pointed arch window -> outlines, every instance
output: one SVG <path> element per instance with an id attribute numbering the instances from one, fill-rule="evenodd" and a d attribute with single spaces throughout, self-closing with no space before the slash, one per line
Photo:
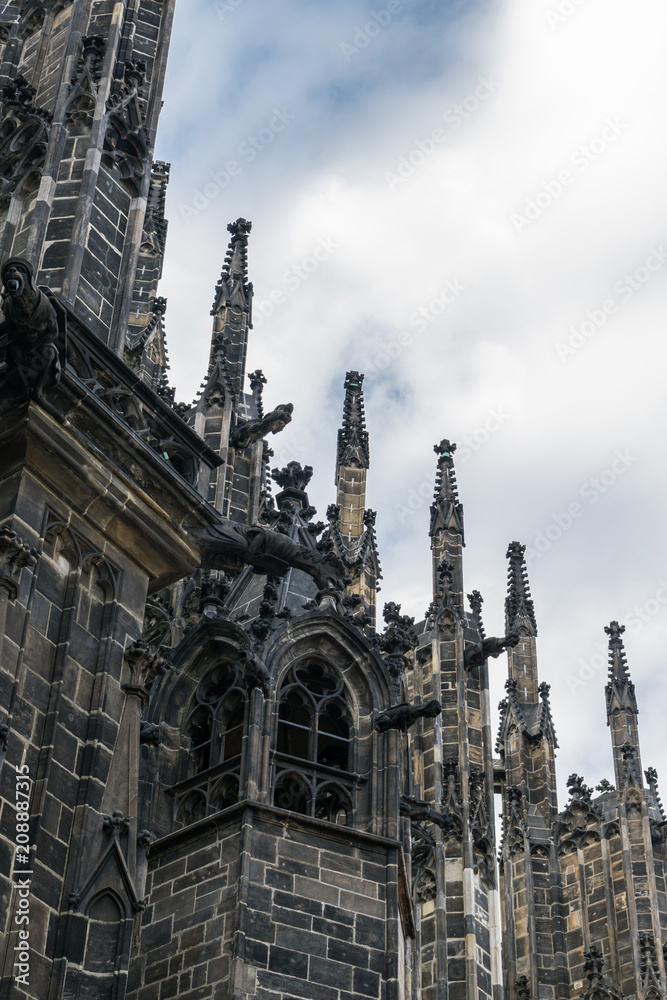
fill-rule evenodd
<path id="1" fill-rule="evenodd" d="M 175 819 L 181 825 L 189 825 L 212 813 L 230 807 L 239 801 L 242 776 L 242 751 L 247 729 L 248 695 L 239 664 L 228 662 L 217 664 L 204 675 L 195 692 L 182 733 L 189 739 L 190 753 L 190 773 L 188 777 L 172 787 L 169 793 L 175 797 Z"/>
<path id="2" fill-rule="evenodd" d="M 274 802 L 278 807 L 344 825 L 351 823 L 356 777 L 353 773 L 354 750 L 351 713 L 343 678 L 331 665 L 323 661 L 311 659 L 295 664 L 288 672 L 281 686 L 278 697 L 278 720 L 274 775 Z"/>
<path id="3" fill-rule="evenodd" d="M 238 671 L 231 663 L 217 666 L 204 677 L 195 694 L 195 703 L 190 713 L 185 731 L 190 740 L 194 774 L 200 773 L 223 762 L 230 761 L 240 756 L 245 728 L 246 708 L 246 692 L 238 675 Z"/>

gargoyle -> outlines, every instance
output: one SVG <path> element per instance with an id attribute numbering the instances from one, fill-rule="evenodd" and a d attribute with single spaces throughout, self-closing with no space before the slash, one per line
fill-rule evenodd
<path id="1" fill-rule="evenodd" d="M 398 729 L 404 733 L 420 718 L 433 718 L 439 715 L 442 711 L 440 702 L 436 700 L 430 700 L 421 705 L 414 706 L 404 702 L 377 715 L 374 722 L 374 728 L 380 732 L 385 732 L 391 729 Z"/>
<path id="2" fill-rule="evenodd" d="M 293 404 L 280 404 L 272 411 L 261 418 L 241 421 L 232 429 L 230 436 L 230 443 L 235 447 L 241 450 L 246 448 L 251 443 L 264 437 L 269 433 L 275 434 L 282 430 L 292 420 Z"/>
<path id="3" fill-rule="evenodd" d="M 247 647 L 243 647 L 238 650 L 238 655 L 243 665 L 243 672 L 246 683 L 249 690 L 259 687 L 266 697 L 268 693 L 270 679 L 270 675 L 265 665 L 256 653 L 251 649 Z"/>
<path id="4" fill-rule="evenodd" d="M 400 812 L 402 815 L 409 816 L 412 822 L 426 821 L 435 823 L 442 829 L 447 831 L 453 828 L 455 822 L 448 814 L 437 812 L 430 803 L 405 796 L 402 796 L 400 802 Z"/>
<path id="5" fill-rule="evenodd" d="M 4 291 L 2 302 L 4 321 L 0 326 L 0 338 L 6 338 L 8 366 L 14 381 L 27 392 L 28 397 L 39 402 L 45 389 L 54 388 L 61 377 L 60 352 L 64 354 L 66 342 L 66 313 L 64 308 L 49 289 L 44 286 L 35 287 L 32 265 L 24 258 L 12 258 L 4 264 L 1 274 Z"/>
<path id="6" fill-rule="evenodd" d="M 489 637 L 484 639 L 480 642 L 468 647 L 465 651 L 464 656 L 464 664 L 467 669 L 471 669 L 477 666 L 481 666 L 490 657 L 497 657 L 508 647 L 514 647 L 519 643 L 520 639 L 519 634 L 515 632 L 510 632 L 503 638 Z"/>
<path id="7" fill-rule="evenodd" d="M 333 553 L 321 552 L 299 544 L 286 535 L 261 525 L 249 525 L 230 522 L 201 528 L 191 528 L 188 533 L 201 545 L 201 566 L 210 569 L 237 570 L 248 564 L 259 574 L 284 575 L 290 567 L 302 570 L 313 578 L 320 591 L 340 591 L 344 589 L 344 568 L 341 560 Z"/>

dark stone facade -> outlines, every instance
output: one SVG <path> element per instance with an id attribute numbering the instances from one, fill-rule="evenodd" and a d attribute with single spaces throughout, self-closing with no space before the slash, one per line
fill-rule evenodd
<path id="1" fill-rule="evenodd" d="M 535 616 L 520 544 L 511 544 L 505 636 L 486 637 L 479 593 L 464 596 L 464 520 L 454 469 L 455 446 L 444 439 L 436 448 L 438 473 L 430 525 L 434 599 L 418 624 L 389 601 L 377 628 L 379 563 L 374 512 L 365 508 L 370 457 L 361 372 L 346 373 L 332 503 L 321 521 L 308 499 L 309 466 L 271 470 L 270 437 L 291 421 L 291 403 L 264 404 L 265 374 L 245 371 L 253 300 L 247 260 L 251 223 L 237 219 L 214 298 L 210 358 L 201 393 L 191 406 L 176 403 L 167 375 L 165 300 L 157 295 L 167 235 L 165 200 L 170 165 L 151 161 L 175 0 L 14 0 L 0 13 L 0 244 L 4 290 L 0 350 L 0 997 L 51 1000 L 220 1000 L 228 998 L 343 1000 L 482 1000 L 665 995 L 665 820 L 654 770 L 641 771 L 635 694 L 625 659 L 621 626 L 611 622 L 607 703 L 616 780 L 595 794 L 574 774 L 566 809 L 557 806 L 554 759 L 556 740 L 546 686 L 537 680 Z M 492 737 L 487 660 L 508 649 L 509 677 L 496 750 Z M 495 844 L 494 792 L 503 797 L 503 839 Z"/>

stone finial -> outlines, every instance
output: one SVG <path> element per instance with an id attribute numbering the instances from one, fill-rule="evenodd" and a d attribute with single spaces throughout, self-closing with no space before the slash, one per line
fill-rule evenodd
<path id="1" fill-rule="evenodd" d="M 523 624 L 533 635 L 537 636 L 537 626 L 525 559 L 525 546 L 516 541 L 509 544 L 506 556 L 509 560 L 508 575 L 508 591 L 505 603 L 506 623 L 506 632 L 515 631 Z"/>
<path id="2" fill-rule="evenodd" d="M 302 466 L 298 461 L 290 461 L 287 466 L 282 469 L 273 469 L 271 475 L 275 482 L 284 490 L 296 490 L 300 492 L 304 492 L 312 477 L 314 468 L 308 465 Z"/>
<path id="3" fill-rule="evenodd" d="M 434 451 L 438 456 L 434 498 L 431 508 L 431 519 L 429 533 L 432 538 L 445 527 L 452 526 L 460 535 L 463 542 L 464 528 L 463 505 L 460 503 L 453 458 L 457 445 L 444 438 L 439 444 L 434 446 Z"/>
<path id="4" fill-rule="evenodd" d="M 366 429 L 363 392 L 363 384 L 364 376 L 355 370 L 346 373 L 345 386 L 345 395 L 342 427 L 338 430 L 337 451 L 337 470 L 342 466 L 353 466 L 364 469 L 368 469 L 370 464 L 369 437 Z"/>

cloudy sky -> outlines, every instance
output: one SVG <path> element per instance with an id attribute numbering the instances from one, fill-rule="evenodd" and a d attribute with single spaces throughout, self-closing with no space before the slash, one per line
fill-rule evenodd
<path id="1" fill-rule="evenodd" d="M 606 643 L 603 627 L 613 618 L 625 623 L 628 658 L 637 689 L 644 767 L 654 765 L 667 782 L 663 739 L 667 629 L 664 298 L 667 279 L 664 113 L 667 73 L 663 52 L 667 10 L 661 0 L 616 0 L 336 0 L 179 0 L 156 156 L 172 163 L 168 257 L 161 293 L 168 296 L 167 331 L 177 398 L 191 400 L 205 372 L 210 328 L 209 310 L 227 243 L 226 223 L 242 215 L 253 222 L 249 256 L 256 303 L 248 370 L 261 367 L 267 376 L 266 403 L 294 402 L 294 421 L 272 444 L 279 464 L 295 459 L 315 466 L 310 498 L 321 511 L 333 500 L 334 453 L 345 371 L 366 372 L 366 405 L 372 452 L 368 504 L 375 509 L 384 577 L 382 595 L 421 619 L 431 597 L 428 515 L 435 465 L 434 444 L 445 436 L 458 443 L 457 472 L 466 514 L 465 587 L 483 592 L 487 633 L 502 634 L 507 542 L 516 539 L 529 546 L 531 582 L 538 620 L 541 678 L 552 684 L 552 704 L 561 746 L 558 763 L 561 790 L 573 770 L 592 784 L 613 776 L 604 707 Z M 502 659 L 491 662 L 497 704 L 507 670 Z"/>

